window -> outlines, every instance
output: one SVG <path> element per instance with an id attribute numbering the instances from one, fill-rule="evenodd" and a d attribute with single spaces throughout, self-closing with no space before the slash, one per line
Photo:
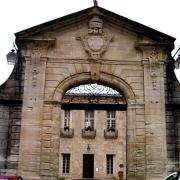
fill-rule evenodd
<path id="1" fill-rule="evenodd" d="M 113 175 L 113 155 L 106 155 L 106 171 L 107 175 Z"/>
<path id="2" fill-rule="evenodd" d="M 107 129 L 115 129 L 115 121 L 116 115 L 116 111 L 110 110 L 112 111 L 107 111 Z"/>
<path id="3" fill-rule="evenodd" d="M 64 127 L 69 127 L 70 125 L 70 110 L 65 110 L 64 113 Z"/>
<path id="4" fill-rule="evenodd" d="M 85 128 L 92 127 L 90 128 L 94 129 L 94 110 L 85 110 L 85 125 L 84 123 Z"/>
<path id="5" fill-rule="evenodd" d="M 70 154 L 62 154 L 63 158 L 63 169 L 62 170 L 63 174 L 69 174 L 70 172 Z"/>

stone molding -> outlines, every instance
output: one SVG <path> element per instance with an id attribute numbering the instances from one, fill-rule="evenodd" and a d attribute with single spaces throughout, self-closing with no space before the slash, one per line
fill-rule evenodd
<path id="1" fill-rule="evenodd" d="M 38 77 L 41 70 L 41 66 L 43 66 L 45 62 L 46 65 L 46 63 L 48 58 L 44 56 L 47 56 L 47 52 L 49 48 L 55 45 L 55 39 L 41 39 L 31 38 L 33 39 L 28 38 L 30 39 L 25 39 L 23 40 L 24 46 L 24 50 L 23 48 L 22 53 L 25 58 L 25 59 L 29 66 L 30 72 L 31 70 L 31 74 L 32 80 L 31 78 L 32 84 L 32 86 L 35 87 L 37 86 Z"/>
<path id="2" fill-rule="evenodd" d="M 89 82 L 93 81 L 92 80 L 90 73 L 80 73 L 82 74 L 78 74 L 65 79 L 64 81 L 60 82 L 55 91 L 52 97 L 52 101 L 59 102 L 57 101 L 61 102 L 63 94 L 63 92 L 64 92 L 71 87 L 79 85 L 82 83 Z M 136 100 L 135 95 L 132 89 L 129 84 L 128 84 L 123 80 L 113 75 L 108 74 L 104 73 L 101 73 L 100 78 L 98 82 L 102 82 L 109 85 L 110 86 L 115 87 L 120 90 L 119 91 L 123 92 L 127 101 L 133 103 L 131 102 L 136 103 Z M 77 81 L 78 78 L 78 83 Z"/>
<path id="3" fill-rule="evenodd" d="M 150 43 L 137 42 L 135 45 L 135 48 L 141 51 L 142 55 L 142 57 L 143 61 L 147 61 L 150 65 L 151 66 L 156 66 L 157 64 L 161 64 L 161 63 L 166 61 L 167 57 L 168 56 L 164 53 L 168 45 L 169 44 L 157 43 L 152 43 L 148 42 Z"/>
<path id="4" fill-rule="evenodd" d="M 32 64 L 37 64 L 37 66 L 40 62 L 37 60 L 40 59 L 42 57 L 47 57 L 47 53 L 48 49 L 54 46 L 55 46 L 56 40 L 55 38 L 48 39 L 32 38 L 27 38 L 19 41 L 23 43 L 21 44 L 22 48 L 22 56 L 24 56 L 26 60 L 28 60 L 32 61 Z"/>

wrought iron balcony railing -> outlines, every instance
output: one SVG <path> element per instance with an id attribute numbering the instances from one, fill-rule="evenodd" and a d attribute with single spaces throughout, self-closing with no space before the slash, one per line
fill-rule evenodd
<path id="1" fill-rule="evenodd" d="M 96 130 L 95 129 L 91 130 L 82 129 L 82 137 L 85 138 L 95 138 L 96 134 Z"/>
<path id="2" fill-rule="evenodd" d="M 116 139 L 118 136 L 118 130 L 114 129 L 115 130 L 111 130 L 105 129 L 104 132 L 104 137 L 107 139 Z"/>
<path id="3" fill-rule="evenodd" d="M 60 131 L 60 137 L 68 138 L 72 138 L 74 135 L 74 129 L 70 128 L 66 129 L 65 128 L 61 128 Z"/>

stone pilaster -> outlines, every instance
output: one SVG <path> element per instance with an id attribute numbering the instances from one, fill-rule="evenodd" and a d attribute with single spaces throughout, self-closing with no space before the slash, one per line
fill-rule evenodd
<path id="1" fill-rule="evenodd" d="M 147 49 L 144 49 L 143 66 L 144 64 L 144 85 L 145 107 L 145 118 L 146 140 L 145 138 L 146 146 L 146 173 L 147 179 L 159 179 L 165 171 L 166 165 L 166 138 L 165 131 L 166 133 L 165 118 L 165 106 L 164 83 L 164 68 L 161 54 L 160 50 L 152 47 L 148 47 Z"/>
<path id="2" fill-rule="evenodd" d="M 136 140 L 135 136 L 136 130 L 135 132 L 136 126 L 135 128 L 136 117 L 136 113 L 135 104 L 129 102 L 127 108 L 127 122 L 128 122 L 126 126 L 127 130 L 127 179 L 135 179 L 136 171 Z"/>
<path id="3" fill-rule="evenodd" d="M 46 104 L 44 107 L 44 115 L 42 123 L 42 135 L 41 154 L 40 173 L 43 180 L 47 179 L 47 180 L 51 179 L 52 180 L 56 180 L 58 175 L 59 159 L 59 149 L 60 125 L 60 105 L 58 105 Z"/>
<path id="4" fill-rule="evenodd" d="M 18 166 L 19 175 L 23 176 L 26 179 L 40 179 L 40 171 L 41 149 L 41 134 L 42 129 L 41 128 L 43 112 L 44 96 L 45 82 L 45 78 L 46 64 L 47 58 L 43 58 L 47 51 L 47 46 L 38 42 L 37 46 L 35 45 L 37 41 L 33 41 L 26 46 L 27 48 L 24 56 L 26 61 L 25 77 L 24 82 L 24 94 L 23 101 L 22 116 L 21 133 L 21 137 L 19 157 L 19 168 Z M 30 52 L 30 54 L 27 53 Z"/>
<path id="5" fill-rule="evenodd" d="M 139 103 L 136 104 L 136 179 L 140 180 L 144 180 L 146 177 L 146 152 L 145 129 L 144 107 L 144 103 L 139 102 Z"/>

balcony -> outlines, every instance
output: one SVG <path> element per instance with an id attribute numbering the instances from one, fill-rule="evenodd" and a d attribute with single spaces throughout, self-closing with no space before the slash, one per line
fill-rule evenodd
<path id="1" fill-rule="evenodd" d="M 105 129 L 107 130 L 104 130 L 104 137 L 107 139 L 116 139 L 118 136 L 118 130 L 114 129 L 114 130 Z"/>
<path id="2" fill-rule="evenodd" d="M 67 138 L 72 138 L 74 135 L 74 129 L 70 128 L 61 128 L 60 131 L 60 137 Z"/>
<path id="3" fill-rule="evenodd" d="M 93 138 L 91 139 L 95 138 L 96 134 L 96 130 L 92 129 L 91 130 L 87 129 L 83 129 L 82 132 L 82 137 L 85 138 Z"/>

